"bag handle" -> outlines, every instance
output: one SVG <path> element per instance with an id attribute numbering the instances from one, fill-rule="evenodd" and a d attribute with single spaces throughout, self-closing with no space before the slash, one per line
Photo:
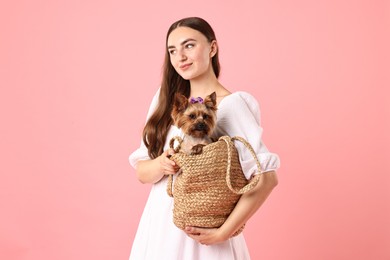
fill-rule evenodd
<path id="1" fill-rule="evenodd" d="M 181 144 L 183 141 L 182 137 L 176 136 L 171 139 L 169 144 L 170 148 L 172 148 L 175 152 L 175 153 L 179 152 Z M 168 177 L 167 192 L 170 197 L 173 197 L 173 176 L 171 173 Z M 178 141 L 179 145 L 178 145 L 175 150 L 174 143 L 176 141 Z M 169 159 L 172 156 L 168 156 Z"/>
<path id="2" fill-rule="evenodd" d="M 237 136 L 231 138 L 228 136 L 223 136 L 219 138 L 223 140 L 224 140 L 227 145 L 228 151 L 228 163 L 226 175 L 226 182 L 229 189 L 236 194 L 240 195 L 245 193 L 253 189 L 258 183 L 260 179 L 260 175 L 258 174 L 253 177 L 247 185 L 240 189 L 236 189 L 232 187 L 231 178 L 231 171 L 232 149 L 234 149 L 234 143 L 232 143 L 236 140 L 242 142 L 248 150 L 249 150 L 256 162 L 257 167 L 260 172 L 261 170 L 261 166 L 256 154 L 253 149 L 252 147 L 244 138 Z"/>

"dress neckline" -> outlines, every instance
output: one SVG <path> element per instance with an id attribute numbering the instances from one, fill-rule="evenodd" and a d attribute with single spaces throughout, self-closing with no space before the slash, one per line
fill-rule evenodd
<path id="1" fill-rule="evenodd" d="M 235 91 L 237 92 L 234 92 L 225 96 L 225 97 L 221 99 L 217 107 L 219 109 L 224 100 L 231 96 L 235 95 L 235 94 L 239 93 L 239 91 Z"/>

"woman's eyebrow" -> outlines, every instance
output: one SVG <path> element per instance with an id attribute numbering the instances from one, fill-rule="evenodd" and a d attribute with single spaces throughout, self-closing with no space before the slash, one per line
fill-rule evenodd
<path id="1" fill-rule="evenodd" d="M 192 41 L 197 41 L 194 39 L 190 38 L 185 40 L 179 45 L 185 45 L 187 42 Z M 175 48 L 175 46 L 171 45 L 167 47 L 169 48 L 167 49 Z"/>

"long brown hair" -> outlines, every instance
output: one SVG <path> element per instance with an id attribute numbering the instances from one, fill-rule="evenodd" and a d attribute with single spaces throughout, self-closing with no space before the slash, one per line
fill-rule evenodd
<path id="1" fill-rule="evenodd" d="M 179 27 L 188 27 L 198 31 L 204 35 L 210 43 L 214 40 L 216 40 L 215 34 L 212 28 L 204 19 L 197 17 L 189 17 L 177 21 L 170 26 L 166 36 L 166 49 L 163 67 L 163 72 L 159 98 L 157 108 L 146 123 L 143 132 L 143 141 L 147 147 L 150 158 L 154 159 L 163 153 L 163 148 L 166 141 L 167 135 L 172 122 L 171 114 L 173 101 L 175 93 L 178 92 L 184 95 L 188 98 L 190 94 L 190 81 L 182 78 L 175 70 L 170 61 L 170 56 L 167 47 L 168 37 L 173 30 Z M 220 70 L 218 51 L 212 58 L 212 67 L 217 79 L 220 72 Z"/>

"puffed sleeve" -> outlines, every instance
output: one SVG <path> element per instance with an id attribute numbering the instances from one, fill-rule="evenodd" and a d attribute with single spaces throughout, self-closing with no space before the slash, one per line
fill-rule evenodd
<path id="1" fill-rule="evenodd" d="M 136 168 L 137 162 L 141 160 L 146 160 L 150 159 L 147 148 L 144 143 L 142 139 L 141 140 L 140 147 L 130 154 L 129 159 L 129 161 L 133 168 Z M 155 110 L 157 106 L 160 92 L 160 88 L 159 88 L 153 98 L 150 106 L 148 111 L 146 121 L 148 120 Z"/>
<path id="2" fill-rule="evenodd" d="M 269 152 L 262 140 L 262 136 L 263 130 L 260 123 L 260 111 L 258 102 L 253 96 L 246 92 L 237 92 L 227 97 L 219 105 L 217 117 L 218 117 L 217 130 L 218 135 L 239 136 L 247 140 L 251 145 L 256 153 L 261 165 L 260 171 L 258 171 L 255 160 L 247 148 L 240 141 L 235 141 L 235 144 L 238 150 L 240 158 L 240 162 L 244 173 L 247 179 L 249 179 L 255 174 L 276 170 L 280 167 L 280 160 L 277 154 Z"/>

